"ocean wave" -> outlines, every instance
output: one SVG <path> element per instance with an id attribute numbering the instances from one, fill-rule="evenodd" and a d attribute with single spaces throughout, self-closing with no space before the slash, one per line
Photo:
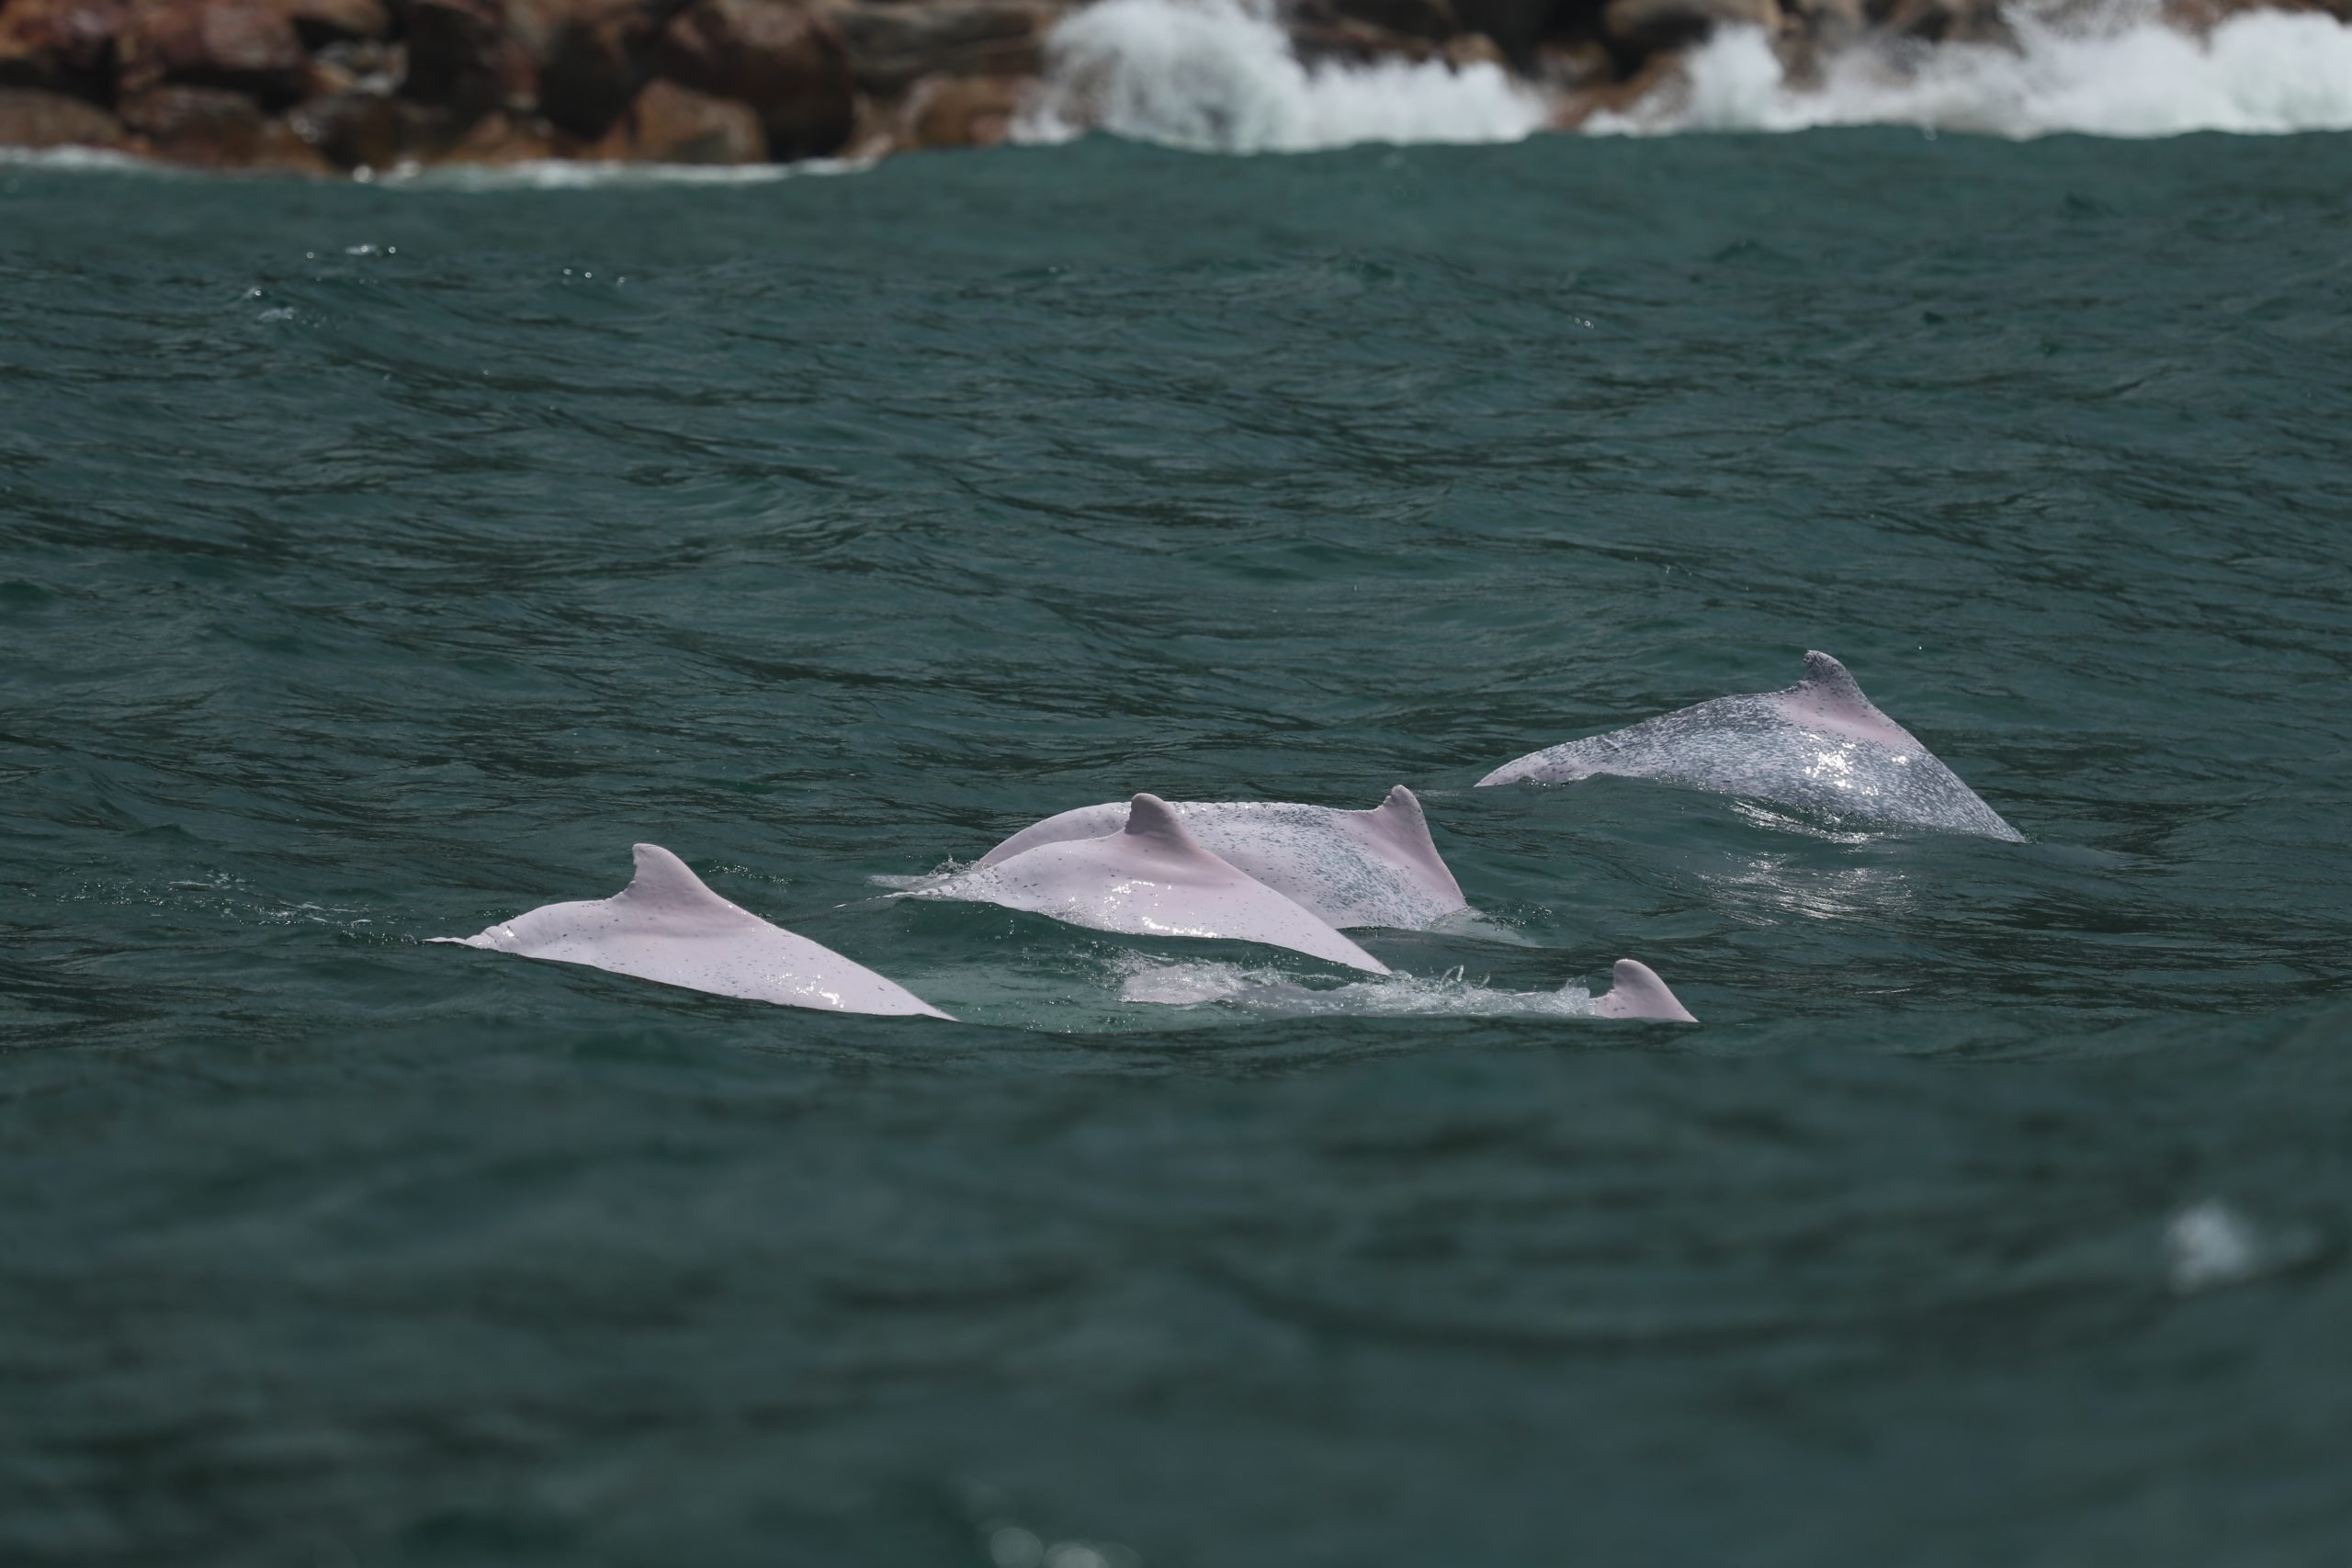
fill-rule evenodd
<path id="1" fill-rule="evenodd" d="M 1951 43 L 1898 57 L 1860 47 L 1822 62 L 1817 84 L 1797 85 L 1759 29 L 1722 31 L 1692 54 L 1686 83 L 1654 95 L 1622 113 L 1596 116 L 1585 128 L 1594 132 L 1787 131 L 1828 126 L 1895 124 L 2023 139 L 2068 132 L 2122 138 L 2151 138 L 2200 131 L 2272 133 L 2352 129 L 2352 28 L 2314 13 L 2246 12 L 2224 22 L 2203 39 L 2164 24 L 2153 5 L 2139 4 L 2055 18 L 2011 12 L 2018 49 Z"/>
<path id="2" fill-rule="evenodd" d="M 1235 0 L 1102 0 L 1059 23 L 1047 41 L 1047 72 L 1040 94 L 1015 128 L 1016 140 L 1050 142 L 1098 129 L 1133 139 L 1196 151 L 1236 152 L 1312 151 L 1365 143 L 1517 141 L 1547 124 L 1550 112 L 1542 98 L 1493 64 L 1394 62 L 1351 67 L 1304 64 L 1268 10 Z"/>

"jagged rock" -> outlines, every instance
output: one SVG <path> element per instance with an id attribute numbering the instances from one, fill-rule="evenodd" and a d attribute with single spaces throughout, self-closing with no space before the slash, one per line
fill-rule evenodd
<path id="1" fill-rule="evenodd" d="M 1578 129 L 1598 113 L 1623 114 L 1656 96 L 1670 105 L 1688 95 L 1689 73 L 1682 54 L 1675 51 L 1662 51 L 1650 57 L 1629 78 L 1596 83 L 1562 97 L 1555 105 L 1551 121 L 1555 129 L 1567 130 Z"/>
<path id="2" fill-rule="evenodd" d="M 1442 42 L 1464 31 L 1462 22 L 1451 0 L 1329 0 L 1332 6 L 1340 15 L 1370 24 L 1390 32 Z"/>
<path id="3" fill-rule="evenodd" d="M 1451 0 L 1463 28 L 1487 36 L 1515 65 L 1523 66 L 1532 62 L 1538 43 L 1548 34 L 1563 7 L 1562 0 Z"/>
<path id="4" fill-rule="evenodd" d="M 1861 0 L 1782 0 L 1804 43 L 1808 61 L 1815 54 L 1840 51 L 1856 41 L 1865 30 L 1868 18 Z"/>
<path id="5" fill-rule="evenodd" d="M 35 88 L 0 88 L 0 146 L 32 148 L 83 147 L 121 148 L 127 141 L 126 130 L 114 115 L 79 97 Z"/>
<path id="6" fill-rule="evenodd" d="M 390 17 L 381 0 L 277 0 L 278 7 L 295 29 L 303 46 L 315 51 L 347 40 L 381 40 L 390 31 Z"/>
<path id="7" fill-rule="evenodd" d="M 1450 67 L 1457 73 L 1476 67 L 1489 67 L 1506 72 L 1510 67 L 1508 60 L 1492 39 L 1480 33 L 1462 33 L 1445 41 L 1443 57 Z"/>
<path id="8" fill-rule="evenodd" d="M 259 169 L 317 174 L 331 172 L 331 165 L 282 121 L 268 117 L 252 97 L 222 88 L 166 85 L 127 97 L 120 107 L 124 123 L 142 136 L 154 154 L 174 162 L 212 168 Z"/>
<path id="9" fill-rule="evenodd" d="M 696 0 L 664 27 L 653 55 L 657 74 L 705 95 L 748 103 L 760 112 L 770 154 L 779 158 L 831 152 L 846 142 L 854 123 L 854 87 L 841 36 L 828 18 L 790 0 Z"/>
<path id="10" fill-rule="evenodd" d="M 400 162 L 409 147 L 409 123 L 402 105 L 377 93 L 345 90 L 310 99 L 288 114 L 288 125 L 301 140 L 336 165 L 345 169 L 390 169 Z"/>
<path id="11" fill-rule="evenodd" d="M 1628 58 L 1640 59 L 1698 42 L 1721 25 L 1748 25 L 1773 31 L 1781 24 L 1781 14 L 1775 0 L 1610 0 L 1603 14 L 1603 31 L 1614 46 Z"/>
<path id="12" fill-rule="evenodd" d="M 883 96 L 901 92 L 922 76 L 1035 75 L 1042 68 L 1044 36 L 1061 13 L 1052 6 L 1012 0 L 931 0 L 919 4 L 885 0 L 878 4 L 843 6 L 834 13 L 858 88 Z"/>
<path id="13" fill-rule="evenodd" d="M 554 128 L 528 114 L 498 108 L 469 121 L 453 137 L 447 137 L 431 146 L 427 161 L 474 165 L 499 165 L 548 161 L 560 155 Z"/>
<path id="14" fill-rule="evenodd" d="M 1315 66 L 1329 62 L 1352 68 L 1388 60 L 1418 64 L 1443 57 L 1442 46 L 1428 39 L 1389 31 L 1363 22 L 1336 17 L 1320 25 L 1294 17 L 1287 29 L 1294 52 L 1301 61 Z"/>
<path id="15" fill-rule="evenodd" d="M 406 0 L 406 71 L 401 91 L 408 98 L 446 108 L 466 121 L 509 104 L 528 105 L 536 100 L 536 77 L 530 54 L 508 25 L 507 14 L 495 0 Z"/>
<path id="16" fill-rule="evenodd" d="M 604 155 L 669 164 L 746 164 L 765 162 L 767 150 L 760 114 L 744 102 L 705 95 L 667 80 L 656 79 L 646 85 L 598 151 Z"/>
<path id="17" fill-rule="evenodd" d="M 406 51 L 401 44 L 359 39 L 337 41 L 318 51 L 312 58 L 312 96 L 350 90 L 386 95 L 395 90 L 406 76 Z"/>
<path id="18" fill-rule="evenodd" d="M 120 92 L 133 97 L 167 84 L 220 88 L 254 96 L 270 107 L 288 103 L 301 95 L 309 77 L 309 56 L 288 14 L 266 0 L 141 0 L 120 43 Z"/>
<path id="19" fill-rule="evenodd" d="M 975 148 L 999 145 L 1007 140 L 1029 84 L 1024 78 L 1002 76 L 928 77 L 915 86 L 902 109 L 897 144 L 905 149 Z"/>
<path id="20" fill-rule="evenodd" d="M 0 6 L 0 85 L 47 88 L 104 100 L 110 97 L 121 35 L 131 26 L 132 11 L 128 0 L 7 0 Z"/>
<path id="21" fill-rule="evenodd" d="M 1572 41 L 1548 40 L 1540 48 L 1529 75 L 1542 86 L 1556 94 L 1569 94 L 1613 81 L 1618 73 L 1615 57 L 1598 39 L 1585 39 Z"/>
<path id="22" fill-rule="evenodd" d="M 1870 8 L 1872 20 L 1888 33 L 1929 43 L 1961 43 L 1988 45 L 2016 50 L 2019 47 L 2016 36 L 2001 14 L 1999 0 L 1874 0 Z"/>
<path id="23" fill-rule="evenodd" d="M 591 141 L 603 134 L 629 106 L 646 84 L 654 40 L 669 17 L 682 6 L 674 0 L 551 0 L 562 8 L 537 48 L 539 110 L 564 131 Z"/>

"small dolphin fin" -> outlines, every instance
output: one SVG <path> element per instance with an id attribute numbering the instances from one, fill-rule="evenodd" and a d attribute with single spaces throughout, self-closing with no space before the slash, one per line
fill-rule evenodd
<path id="1" fill-rule="evenodd" d="M 1459 902 L 1464 902 L 1459 886 L 1430 835 L 1423 807 L 1411 790 L 1401 784 L 1393 787 L 1381 805 L 1365 815 L 1386 840 Z"/>
<path id="2" fill-rule="evenodd" d="M 1877 720 L 1884 723 L 1884 717 L 1861 691 L 1857 681 L 1838 659 L 1815 649 L 1806 653 L 1799 693 L 1820 709 L 1857 721 Z"/>
<path id="3" fill-rule="evenodd" d="M 707 887 L 684 862 L 663 847 L 649 843 L 633 845 L 634 874 L 631 883 L 617 897 L 650 912 L 721 914 L 738 915 L 745 912 Z"/>
<path id="4" fill-rule="evenodd" d="M 1596 1000 L 1598 1011 L 1603 1017 L 1698 1022 L 1694 1015 L 1688 1011 L 1657 975 L 1646 965 L 1632 959 L 1621 959 L 1613 965 L 1611 988 Z"/>
<path id="5" fill-rule="evenodd" d="M 1137 793 L 1132 797 L 1124 836 L 1140 840 L 1155 850 L 1184 855 L 1215 857 L 1192 835 L 1166 800 L 1148 793 Z"/>

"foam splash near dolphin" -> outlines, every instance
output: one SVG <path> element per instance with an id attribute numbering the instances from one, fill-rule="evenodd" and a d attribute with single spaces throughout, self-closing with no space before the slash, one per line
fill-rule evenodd
<path id="1" fill-rule="evenodd" d="M 1804 679 L 1789 689 L 1713 699 L 1622 728 L 1539 750 L 1505 764 L 1478 781 L 1480 788 L 1515 783 L 1565 784 L 1606 773 L 1783 804 L 1824 816 L 2023 841 L 2019 834 L 1903 728 L 1872 705 L 1844 666 L 1827 654 L 1814 650 L 1805 656 Z"/>
<path id="2" fill-rule="evenodd" d="M 1611 988 L 1598 997 L 1580 982 L 1570 981 L 1556 991 L 1511 992 L 1467 979 L 1460 968 L 1434 978 L 1399 975 L 1329 987 L 1313 987 L 1279 970 L 1226 963 L 1137 960 L 1125 973 L 1120 996 L 1126 1002 L 1174 1008 L 1212 1008 L 1261 1018 L 1450 1016 L 1454 1017 L 1603 1018 L 1685 1022 L 1698 1021 L 1650 968 L 1630 959 L 1613 965 Z"/>
<path id="3" fill-rule="evenodd" d="M 895 983 L 835 952 L 760 919 L 716 894 L 673 854 L 656 844 L 634 846 L 634 877 L 622 892 L 605 899 L 566 902 L 540 907 L 467 938 L 435 938 L 431 941 L 586 966 L 691 990 L 808 1009 L 888 1016 L 949 1017 Z"/>

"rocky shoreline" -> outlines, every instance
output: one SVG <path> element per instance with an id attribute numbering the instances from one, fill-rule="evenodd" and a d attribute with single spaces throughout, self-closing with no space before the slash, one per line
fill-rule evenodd
<path id="1" fill-rule="evenodd" d="M 1050 33 L 1077 0 L 0 0 L 0 147 L 107 150 L 194 167 L 362 176 L 408 168 L 554 160 L 727 165 L 830 157 L 866 160 L 913 149 L 983 146 L 1004 141 L 1041 80 Z M 1719 26 L 1759 27 L 1795 79 L 1838 51 L 1872 46 L 1897 59 L 1948 44 L 2016 46 L 1998 0 L 1294 0 L 1279 15 L 1295 54 L 1307 64 L 1396 62 L 1508 72 L 1541 96 L 1560 129 L 1672 88 L 1683 53 Z M 2166 0 L 2165 20 L 2197 33 L 2245 8 L 2318 10 L 2352 22 L 2351 0 Z"/>

